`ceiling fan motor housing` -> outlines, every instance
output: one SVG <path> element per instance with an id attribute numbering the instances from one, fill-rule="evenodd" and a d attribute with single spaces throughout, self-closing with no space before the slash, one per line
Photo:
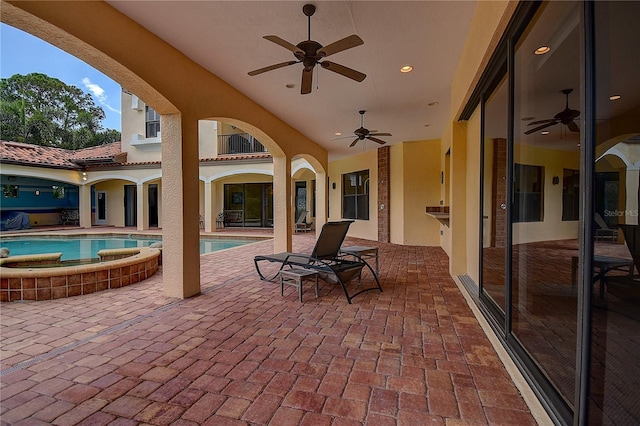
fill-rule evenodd
<path id="1" fill-rule="evenodd" d="M 321 44 L 315 41 L 311 40 L 307 40 L 299 43 L 297 47 L 302 50 L 304 54 L 299 53 L 295 54 L 296 58 L 302 62 L 306 71 L 311 71 L 317 63 L 321 58 L 317 53 L 317 50 L 323 46 Z"/>

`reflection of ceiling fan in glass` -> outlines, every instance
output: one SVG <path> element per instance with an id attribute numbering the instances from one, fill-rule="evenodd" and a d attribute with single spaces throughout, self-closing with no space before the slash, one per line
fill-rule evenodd
<path id="1" fill-rule="evenodd" d="M 573 89 L 565 89 L 561 91 L 566 97 L 566 105 L 565 109 L 554 116 L 554 118 L 535 121 L 528 123 L 529 126 L 542 124 L 541 125 L 525 132 L 526 135 L 528 135 L 557 124 L 561 124 L 566 125 L 571 132 L 579 132 L 579 128 L 574 120 L 580 116 L 580 111 L 576 110 L 570 109 L 568 105 L 568 98 L 570 93 L 572 93 Z"/>

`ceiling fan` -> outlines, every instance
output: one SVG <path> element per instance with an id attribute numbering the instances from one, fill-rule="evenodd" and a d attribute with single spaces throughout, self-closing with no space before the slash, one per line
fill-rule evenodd
<path id="1" fill-rule="evenodd" d="M 570 93 L 572 93 L 573 89 L 565 89 L 561 91 L 566 97 L 566 105 L 565 109 L 557 114 L 551 119 L 539 120 L 528 123 L 529 126 L 534 125 L 543 124 L 525 132 L 527 135 L 559 123 L 567 126 L 571 132 L 579 132 L 579 128 L 574 120 L 580 116 L 580 111 L 576 110 L 570 109 L 568 105 L 568 98 Z"/>
<path id="2" fill-rule="evenodd" d="M 354 147 L 358 142 L 363 140 L 368 139 L 381 145 L 387 143 L 380 139 L 376 138 L 376 136 L 393 136 L 389 133 L 380 133 L 375 130 L 371 131 L 363 127 L 363 119 L 365 110 L 360 110 L 359 113 L 361 116 L 361 126 L 353 132 L 356 137 L 353 141 L 348 147 Z M 337 138 L 338 139 L 343 139 L 352 136 L 345 136 L 347 137 Z"/>
<path id="3" fill-rule="evenodd" d="M 262 37 L 285 48 L 293 52 L 296 59 L 276 64 L 255 70 L 248 73 L 251 77 L 269 71 L 299 63 L 303 63 L 304 68 L 302 73 L 301 94 L 307 94 L 311 92 L 312 88 L 312 74 L 316 64 L 318 64 L 323 68 L 354 80 L 360 82 L 366 78 L 365 74 L 342 65 L 323 59 L 331 55 L 363 44 L 363 40 L 358 36 L 354 34 L 325 46 L 315 41 L 311 40 L 311 33 L 310 29 L 311 17 L 315 12 L 316 8 L 311 4 L 307 4 L 303 6 L 303 12 L 308 18 L 308 39 L 295 45 L 275 35 L 269 35 Z"/>

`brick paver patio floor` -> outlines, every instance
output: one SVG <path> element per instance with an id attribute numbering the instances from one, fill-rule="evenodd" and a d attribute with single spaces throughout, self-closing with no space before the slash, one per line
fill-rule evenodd
<path id="1" fill-rule="evenodd" d="M 149 280 L 120 289 L 52 301 L 2 303 L 1 307 L 1 424 L 112 425 L 146 424 L 163 425 L 385 425 L 535 424 L 533 417 L 448 272 L 448 258 L 442 249 L 385 244 L 348 238 L 345 245 L 378 245 L 380 252 L 380 278 L 384 292 L 367 292 L 356 297 L 350 306 L 339 288 L 322 282 L 318 299 L 308 286 L 301 304 L 294 288 L 288 288 L 282 298 L 279 284 L 259 281 L 253 267 L 253 255 L 274 252 L 271 240 L 201 256 L 201 295 L 183 300 L 163 297 L 161 271 Z M 294 250 L 309 252 L 314 242 L 312 233 L 294 236 Z"/>

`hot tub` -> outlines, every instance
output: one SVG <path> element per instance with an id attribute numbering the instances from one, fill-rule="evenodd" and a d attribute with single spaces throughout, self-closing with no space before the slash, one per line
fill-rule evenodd
<path id="1" fill-rule="evenodd" d="M 62 253 L 14 256 L 0 259 L 0 302 L 24 300 L 49 300 L 82 295 L 110 289 L 120 288 L 147 279 L 158 271 L 160 250 L 155 248 L 143 247 L 101 250 L 99 253 L 100 259 L 97 263 L 87 263 L 68 266 L 60 260 Z"/>

